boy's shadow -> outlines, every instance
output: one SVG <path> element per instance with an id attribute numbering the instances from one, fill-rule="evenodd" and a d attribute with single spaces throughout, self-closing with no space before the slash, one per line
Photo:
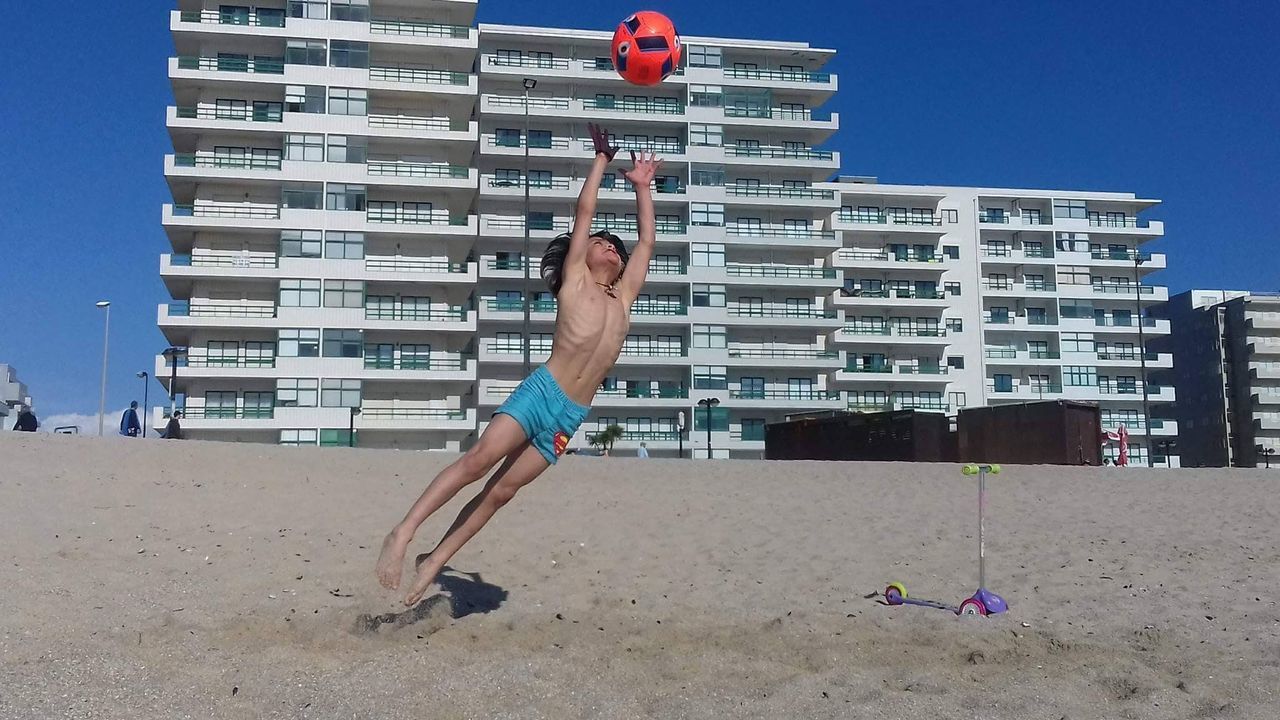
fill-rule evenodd
<path id="1" fill-rule="evenodd" d="M 396 627 L 406 627 L 428 619 L 431 625 L 447 624 L 448 619 L 460 619 L 472 614 L 486 614 L 498 608 L 508 597 L 509 593 L 499 586 L 484 581 L 479 573 L 464 572 L 445 566 L 436 581 L 443 591 L 425 598 L 411 608 L 398 613 L 387 613 L 377 616 L 362 614 L 356 618 L 355 629 L 358 633 L 376 632 L 381 625 L 392 625 Z"/>

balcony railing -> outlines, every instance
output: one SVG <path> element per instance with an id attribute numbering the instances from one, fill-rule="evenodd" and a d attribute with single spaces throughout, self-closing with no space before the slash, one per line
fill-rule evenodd
<path id="1" fill-rule="evenodd" d="M 496 135 L 488 135 L 485 140 L 488 147 L 500 147 L 523 148 L 525 140 L 522 136 L 500 138 Z M 570 139 L 565 137 L 553 137 L 530 145 L 530 149 L 556 149 L 569 150 L 571 143 Z M 584 143 L 589 150 L 595 147 L 589 143 Z"/>
<path id="2" fill-rule="evenodd" d="M 187 407 L 183 412 L 184 420 L 233 420 L 274 419 L 274 407 L 214 407 Z"/>
<path id="3" fill-rule="evenodd" d="M 834 160 L 834 152 L 830 151 L 815 150 L 808 148 L 795 148 L 760 146 L 731 146 L 724 146 L 724 152 L 727 157 L 801 160 L 830 161 Z"/>
<path id="4" fill-rule="evenodd" d="M 740 197 L 819 199 L 829 200 L 834 198 L 834 191 L 805 187 L 795 187 L 734 184 L 730 183 L 725 186 L 726 191 L 729 196 Z"/>
<path id="5" fill-rule="evenodd" d="M 946 256 L 933 254 L 919 253 L 913 250 L 896 252 L 864 250 L 847 248 L 837 251 L 836 258 L 842 260 L 864 262 L 913 262 L 933 264 L 940 264 L 945 262 Z"/>
<path id="6" fill-rule="evenodd" d="M 369 67 L 369 81 L 375 81 L 414 84 L 423 84 L 461 86 L 468 86 L 471 77 L 468 73 L 411 67 L 389 66 Z"/>
<path id="7" fill-rule="evenodd" d="M 834 231 L 821 230 L 806 228 L 776 227 L 744 225 L 730 225 L 725 227 L 728 236 L 743 237 L 754 237 L 833 240 L 837 237 Z"/>
<path id="8" fill-rule="evenodd" d="M 837 317 L 837 312 L 834 308 L 792 307 L 769 307 L 747 306 L 728 307 L 728 314 L 733 317 L 758 318 L 822 319 L 833 319 Z"/>
<path id="9" fill-rule="evenodd" d="M 471 170 L 466 167 L 443 164 L 431 164 L 397 161 L 368 160 L 367 165 L 368 174 L 372 176 L 385 176 L 423 178 L 467 179 Z"/>
<path id="10" fill-rule="evenodd" d="M 1149 221 L 1126 216 L 1116 217 L 1100 217 L 1094 216 L 1088 218 L 1088 226 L 1095 227 L 1132 228 L 1149 228 Z"/>
<path id="11" fill-rule="evenodd" d="M 284 74 L 285 63 L 282 57 L 237 58 L 225 57 L 178 56 L 178 68 L 184 70 L 194 70 L 279 75 Z"/>
<path id="12" fill-rule="evenodd" d="M 944 291 L 934 290 L 894 289 L 866 290 L 868 289 L 853 288 L 844 297 L 879 299 L 910 299 L 933 300 L 943 300 L 946 296 Z"/>
<path id="13" fill-rule="evenodd" d="M 880 224 L 910 226 L 942 226 L 942 217 L 929 214 L 903 214 L 895 213 L 891 214 L 880 212 L 841 210 L 836 217 L 842 222 L 856 224 Z"/>
<path id="14" fill-rule="evenodd" d="M 269 12 L 264 13 L 251 11 L 222 11 L 214 10 L 192 11 L 184 11 L 180 13 L 180 21 L 184 23 L 198 23 L 232 25 L 282 28 L 286 26 L 286 20 L 283 11 Z"/>
<path id="15" fill-rule="evenodd" d="M 184 367 L 199 368 L 263 369 L 276 368 L 276 357 L 221 356 L 204 356 L 190 355 L 178 364 Z"/>
<path id="16" fill-rule="evenodd" d="M 949 404 L 943 401 L 923 400 L 897 400 L 889 401 L 867 400 L 855 397 L 850 397 L 847 406 L 849 410 L 860 412 L 884 412 L 910 409 L 935 412 L 949 412 Z"/>
<path id="17" fill-rule="evenodd" d="M 946 329 L 939 327 L 893 327 L 876 325 L 856 326 L 841 328 L 840 333 L 848 335 L 873 336 L 926 337 L 946 337 Z"/>
<path id="18" fill-rule="evenodd" d="M 170 256 L 170 265 L 174 267 L 222 267 L 268 269 L 278 268 L 278 258 L 274 256 L 255 255 L 236 253 L 203 253 L 194 255 L 188 254 L 175 254 Z"/>
<path id="19" fill-rule="evenodd" d="M 677 442 L 680 438 L 680 433 L 677 431 L 650 431 L 624 430 L 620 440 L 627 442 Z"/>
<path id="20" fill-rule="evenodd" d="M 617 233 L 637 233 L 639 228 L 636 220 L 604 219 L 596 218 L 595 224 L 600 229 L 606 230 Z M 687 224 L 683 222 L 659 221 L 655 223 L 655 232 L 659 234 L 680 235 L 687 234 L 688 230 Z"/>
<path id="21" fill-rule="evenodd" d="M 446 117 L 436 117 L 376 114 L 371 113 L 367 118 L 369 126 L 373 128 L 379 128 L 409 130 L 421 130 L 440 131 L 465 130 L 465 127 L 456 127 L 451 119 Z"/>
<path id="22" fill-rule="evenodd" d="M 1135 319 L 1123 319 L 1100 317 L 1093 317 L 1094 325 L 1100 327 L 1137 327 L 1139 322 Z M 1142 323 L 1143 327 L 1157 327 L 1157 321 L 1153 318 L 1143 318 Z M 1069 319 L 1079 319 L 1077 318 L 1066 318 Z"/>
<path id="23" fill-rule="evenodd" d="M 800 121 L 814 121 L 825 122 L 830 120 L 830 116 L 821 116 L 808 109 L 792 109 L 777 107 L 770 108 L 726 106 L 723 110 L 726 118 L 745 118 L 774 119 Z"/>
<path id="24" fill-rule="evenodd" d="M 279 219 L 281 208 L 277 206 L 231 205 L 218 205 L 208 204 L 186 205 L 179 204 L 173 206 L 173 216 L 178 217 L 204 217 L 254 219 Z"/>
<path id="25" fill-rule="evenodd" d="M 980 223 L 995 224 L 1008 224 L 1010 221 L 1010 216 L 1004 213 L 1000 213 L 988 211 L 980 211 L 978 215 L 978 220 Z"/>
<path id="26" fill-rule="evenodd" d="M 621 138 L 615 138 L 615 142 L 620 151 L 649 151 L 664 155 L 683 155 L 686 151 L 685 144 L 677 142 L 632 141 Z M 593 150 L 594 146 L 591 140 L 583 140 L 581 144 L 584 150 Z"/>
<path id="27" fill-rule="evenodd" d="M 467 218 L 455 218 L 439 212 L 429 211 L 410 210 L 401 208 L 370 208 L 365 215 L 368 223 L 379 223 L 429 225 L 464 227 L 468 225 Z"/>
<path id="28" fill-rule="evenodd" d="M 764 265 L 730 263 L 726 265 L 726 274 L 731 277 L 752 277 L 802 279 L 833 279 L 837 277 L 836 269 L 832 268 L 809 266 Z"/>
<path id="29" fill-rule="evenodd" d="M 268 305 L 233 305 L 211 304 L 195 304 L 185 301 L 177 301 L 168 304 L 168 313 L 170 317 L 228 317 L 251 318 L 274 318 L 277 314 L 277 307 Z"/>
<path id="30" fill-rule="evenodd" d="M 510 299 L 488 298 L 484 302 L 487 310 L 494 312 L 523 312 L 525 308 L 525 302 L 520 299 Z M 529 308 L 531 313 L 555 313 L 557 309 L 557 300 L 534 300 Z"/>
<path id="31" fill-rule="evenodd" d="M 646 301 L 638 301 L 632 304 L 631 312 L 633 316 L 684 316 L 688 314 L 688 309 L 686 305 L 682 303 Z"/>
<path id="32" fill-rule="evenodd" d="M 1063 393 L 1062 383 L 1029 383 L 1017 386 L 997 386 L 993 384 L 987 384 L 987 391 L 997 394 L 1009 394 L 1013 393 L 1022 394 L 1057 393 Z"/>
<path id="33" fill-rule="evenodd" d="M 467 318 L 467 309 L 460 307 L 436 308 L 395 308 L 365 307 L 365 319 L 372 320 L 417 322 L 465 322 Z"/>
<path id="34" fill-rule="evenodd" d="M 568 232 L 570 226 L 569 221 L 565 219 L 544 220 L 535 218 L 530 223 L 530 230 L 537 231 Z M 491 229 L 524 230 L 526 221 L 522 218 L 515 218 L 500 217 L 496 218 L 487 218 L 484 223 Z"/>
<path id="35" fill-rule="evenodd" d="M 403 258 L 366 257 L 365 264 L 365 270 L 372 272 L 403 272 L 453 274 L 466 274 L 469 266 L 465 263 L 456 263 L 443 260 L 434 260 Z"/>
<path id="36" fill-rule="evenodd" d="M 1144 353 L 1141 353 L 1136 351 L 1097 351 L 1096 356 L 1099 361 L 1139 361 L 1144 359 Z M 1145 361 L 1152 362 L 1158 361 L 1159 357 L 1158 353 L 1154 352 L 1145 353 Z"/>
<path id="37" fill-rule="evenodd" d="M 624 388 L 602 389 L 597 392 L 597 397 L 604 397 L 638 399 L 688 399 L 688 389 L 684 387 L 660 387 L 656 390 L 649 387 L 630 387 Z"/>
<path id="38" fill-rule="evenodd" d="M 278 123 L 283 121 L 283 109 L 254 108 L 246 103 L 246 107 L 188 106 L 180 106 L 175 109 L 176 117 L 182 119 L 225 120 Z"/>
<path id="39" fill-rule="evenodd" d="M 411 20 L 392 20 L 372 20 L 369 24 L 370 33 L 403 36 L 457 39 L 465 39 L 469 37 L 473 29 L 468 26 L 434 23 Z"/>
<path id="40" fill-rule="evenodd" d="M 370 370 L 423 371 L 458 371 L 465 370 L 467 366 L 467 358 L 461 356 L 451 357 L 409 357 L 393 358 L 366 354 L 364 361 L 364 368 Z"/>
<path id="41" fill-rule="evenodd" d="M 1132 262 L 1139 260 L 1146 262 L 1150 261 L 1152 257 L 1151 253 L 1142 252 L 1135 250 L 1103 250 L 1103 251 L 1091 251 L 1091 259 L 1096 260 L 1127 261 Z"/>
<path id="42" fill-rule="evenodd" d="M 730 348 L 727 355 L 731 358 L 756 359 L 818 359 L 839 358 L 839 352 L 832 350 L 793 348 Z"/>
<path id="43" fill-rule="evenodd" d="M 545 98 L 529 97 L 528 102 L 529 108 L 560 110 L 568 110 L 571 105 L 569 99 L 553 98 Z M 512 96 L 488 95 L 483 99 L 494 107 L 508 107 L 523 108 L 525 104 L 524 96 Z"/>
<path id="44" fill-rule="evenodd" d="M 853 373 L 874 374 L 889 374 L 893 373 L 893 366 L 889 364 L 869 363 L 860 363 L 851 358 L 844 368 L 845 372 Z"/>
<path id="45" fill-rule="evenodd" d="M 548 178 L 542 179 L 534 178 L 529 181 L 529 189 L 545 189 L 566 190 L 570 189 L 570 181 L 566 178 Z M 524 178 L 517 177 L 507 178 L 500 178 L 492 177 L 487 180 L 488 187 L 505 188 L 518 188 L 524 186 Z"/>
<path id="46" fill-rule="evenodd" d="M 399 419 L 422 420 L 466 420 L 468 411 L 460 409 L 433 408 L 391 407 L 360 407 L 360 416 L 365 419 Z"/>
<path id="47" fill-rule="evenodd" d="M 280 170 L 282 166 L 281 157 L 226 156 L 199 154 L 175 154 L 175 167 L 265 170 Z"/>
<path id="48" fill-rule="evenodd" d="M 765 442 L 765 431 L 763 427 L 752 427 L 746 428 L 731 429 L 730 433 L 730 440 L 740 442 Z"/>
<path id="49" fill-rule="evenodd" d="M 653 114 L 666 114 L 673 115 L 684 114 L 685 108 L 684 103 L 653 100 L 642 101 L 622 100 L 596 97 L 598 98 L 583 98 L 582 102 L 585 109 L 610 110 L 630 113 Z"/>
<path id="50" fill-rule="evenodd" d="M 566 70 L 570 69 L 570 61 L 565 58 L 543 57 L 506 56 L 486 55 L 485 60 L 486 65 L 497 67 L 512 67 L 545 69 Z"/>
<path id="51" fill-rule="evenodd" d="M 800 70 L 781 70 L 746 68 L 724 68 L 724 74 L 725 78 L 810 83 L 831 83 L 831 77 L 830 73 L 804 71 Z"/>
<path id="52" fill-rule="evenodd" d="M 1090 286 L 1094 292 L 1102 294 L 1154 294 L 1156 286 L 1134 284 L 1114 283 L 1095 283 Z"/>
<path id="53" fill-rule="evenodd" d="M 841 399 L 839 391 L 831 390 L 807 389 L 744 389 L 730 390 L 729 395 L 731 399 L 752 400 L 782 400 L 805 401 L 828 401 Z"/>

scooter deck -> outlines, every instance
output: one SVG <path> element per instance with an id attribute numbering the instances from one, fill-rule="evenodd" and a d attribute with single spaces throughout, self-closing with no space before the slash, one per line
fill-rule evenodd
<path id="1" fill-rule="evenodd" d="M 948 605 L 938 601 L 909 597 L 904 597 L 899 600 L 901 604 L 921 606 L 944 610 L 957 614 L 959 614 L 959 608 L 956 606 Z"/>

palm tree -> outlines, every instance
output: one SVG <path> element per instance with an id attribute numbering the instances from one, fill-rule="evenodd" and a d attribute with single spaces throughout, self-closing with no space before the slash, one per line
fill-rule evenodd
<path id="1" fill-rule="evenodd" d="M 588 437 L 590 446 L 601 448 L 606 455 L 611 451 L 614 444 L 624 436 L 625 432 L 620 426 L 614 424 L 607 427 L 603 430 Z"/>

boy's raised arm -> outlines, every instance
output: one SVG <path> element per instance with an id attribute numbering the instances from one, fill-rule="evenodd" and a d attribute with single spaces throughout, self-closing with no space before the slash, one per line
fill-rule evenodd
<path id="1" fill-rule="evenodd" d="M 629 261 L 617 286 L 623 298 L 628 304 L 634 302 L 644 285 L 656 244 L 656 221 L 651 185 L 663 162 L 651 153 L 643 153 L 638 157 L 632 152 L 633 169 L 622 173 L 635 187 L 637 207 L 638 243 L 631 253 Z"/>
<path id="2" fill-rule="evenodd" d="M 585 269 L 588 241 L 596 212 L 598 191 L 609 162 L 613 159 L 618 149 L 609 144 L 607 131 L 592 123 L 588 123 L 588 128 L 592 138 L 595 151 L 595 156 L 592 167 L 585 181 L 578 200 L 569 248 L 564 265 L 566 273 Z"/>

